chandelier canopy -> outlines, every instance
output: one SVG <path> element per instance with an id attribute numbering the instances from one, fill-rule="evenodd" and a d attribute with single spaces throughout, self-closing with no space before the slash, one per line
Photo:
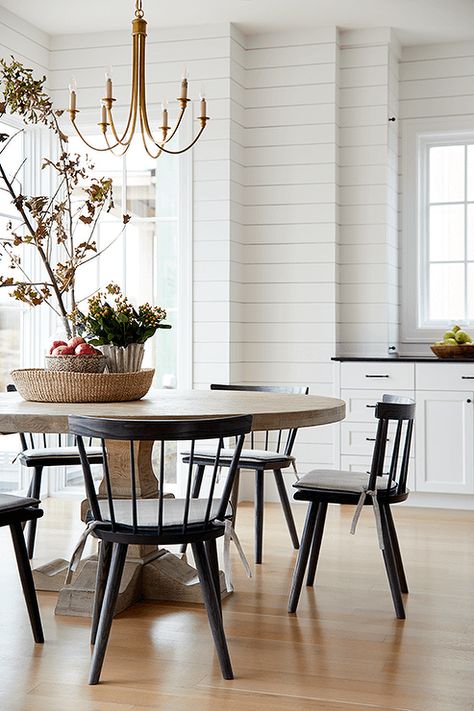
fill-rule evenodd
<path id="1" fill-rule="evenodd" d="M 99 151 L 110 151 L 118 155 L 123 155 L 131 145 L 136 129 L 140 130 L 144 147 L 150 157 L 156 158 L 163 153 L 178 155 L 188 150 L 197 142 L 204 130 L 208 121 L 206 100 L 203 94 L 200 99 L 200 114 L 198 118 L 200 126 L 194 138 L 186 147 L 174 150 L 169 148 L 168 144 L 176 135 L 190 101 L 187 95 L 188 87 L 186 71 L 181 82 L 180 94 L 177 100 L 180 108 L 173 128 L 169 126 L 167 99 L 162 103 L 162 124 L 159 128 L 161 139 L 155 138 L 150 126 L 146 104 L 145 53 L 147 26 L 141 0 L 135 0 L 135 16 L 132 22 L 132 80 L 130 106 L 127 122 L 122 134 L 116 128 L 112 111 L 114 102 L 112 78 L 110 73 L 106 73 L 105 96 L 101 102 L 101 116 L 98 124 L 106 145 L 94 146 L 83 135 L 77 125 L 76 118 L 79 111 L 77 107 L 77 86 L 74 79 L 69 86 L 69 113 L 72 124 L 80 138 L 89 148 Z"/>

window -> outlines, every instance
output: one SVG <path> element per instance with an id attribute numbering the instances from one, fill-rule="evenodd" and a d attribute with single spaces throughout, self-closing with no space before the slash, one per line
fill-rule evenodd
<path id="1" fill-rule="evenodd" d="M 23 307 L 10 296 L 7 288 L 0 288 L 0 391 L 4 392 L 7 384 L 11 381 L 10 372 L 20 364 L 20 358 L 21 326 Z M 17 452 L 21 449 L 18 435 L 0 436 L 0 491 L 21 491 L 21 466 L 13 461 Z M 9 177 L 14 176 L 18 169 L 22 164 L 24 153 L 24 145 L 23 134 L 19 134 L 11 141 L 2 154 L 2 164 Z M 16 212 L 11 202 L 11 198 L 4 183 L 0 180 L 0 227 L 3 237 L 6 233 L 5 227 L 8 221 L 17 219 Z M 0 132 L 11 136 L 16 133 L 17 127 L 3 120 L 0 123 Z M 0 261 L 3 275 L 7 270 L 7 262 L 3 255 Z M 20 187 L 23 175 L 21 170 L 16 177 L 15 184 Z"/>
<path id="2" fill-rule="evenodd" d="M 474 323 L 474 132 L 462 130 L 423 131 L 416 125 L 409 125 L 403 146 L 405 152 L 403 173 L 405 210 L 403 227 L 402 314 L 402 336 L 405 341 L 429 342 L 440 338 L 443 329 L 455 322 L 468 326 Z"/>
<path id="3" fill-rule="evenodd" d="M 179 160 L 172 156 L 163 155 L 158 159 L 152 160 L 137 142 L 122 158 L 105 153 L 92 153 L 96 174 L 113 178 L 115 208 L 101 219 L 97 233 L 98 248 L 108 247 L 104 255 L 78 271 L 76 291 L 79 299 L 85 299 L 98 288 L 104 288 L 111 280 L 118 283 L 134 303 L 150 302 L 165 307 L 167 311 L 167 321 L 174 327 L 170 330 L 159 330 L 156 336 L 147 344 L 145 366 L 156 368 L 155 385 L 161 386 L 164 376 L 171 376 L 172 381 L 177 382 L 178 298 L 179 193 Z M 80 153 L 88 152 L 79 138 L 71 138 L 70 151 Z M 123 213 L 129 213 L 132 218 L 120 238 Z"/>

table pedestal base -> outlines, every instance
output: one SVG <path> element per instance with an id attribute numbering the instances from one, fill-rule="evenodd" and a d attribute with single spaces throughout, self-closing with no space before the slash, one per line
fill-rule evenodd
<path id="1" fill-rule="evenodd" d="M 121 583 L 116 609 L 116 615 L 140 600 L 150 600 L 192 603 L 203 603 L 201 590 L 196 569 L 165 549 L 161 549 L 149 554 L 144 558 L 127 558 Z M 97 557 L 93 556 L 82 561 L 76 572 L 70 585 L 64 585 L 68 562 L 58 559 L 33 572 L 37 589 L 44 590 L 55 590 L 59 592 L 55 613 L 60 615 L 90 617 L 92 613 L 97 567 Z M 220 577 L 222 598 L 229 594 L 226 589 L 224 576 L 221 571 Z"/>

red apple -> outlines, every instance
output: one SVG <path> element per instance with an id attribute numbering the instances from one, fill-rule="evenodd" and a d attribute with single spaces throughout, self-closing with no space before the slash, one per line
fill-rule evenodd
<path id="1" fill-rule="evenodd" d="M 79 356 L 82 355 L 94 355 L 96 354 L 96 350 L 91 345 L 84 342 L 77 344 L 74 353 Z"/>
<path id="2" fill-rule="evenodd" d="M 60 345 L 52 351 L 51 355 L 55 356 L 72 355 L 74 354 L 74 348 L 70 347 L 66 345 Z"/>
<path id="3" fill-rule="evenodd" d="M 54 350 L 60 346 L 67 346 L 66 342 L 62 340 L 54 340 L 49 350 L 49 354 L 51 355 L 52 354 Z"/>
<path id="4" fill-rule="evenodd" d="M 75 336 L 69 340 L 67 344 L 68 346 L 73 348 L 74 349 L 80 344 L 81 344 L 85 343 L 85 339 L 80 336 Z"/>

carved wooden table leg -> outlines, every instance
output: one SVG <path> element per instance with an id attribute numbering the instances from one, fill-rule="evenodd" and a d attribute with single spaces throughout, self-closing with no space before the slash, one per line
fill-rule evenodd
<path id="1" fill-rule="evenodd" d="M 117 613 L 140 599 L 168 600 L 198 603 L 203 603 L 197 571 L 183 560 L 164 549 L 158 549 L 154 546 L 129 546 L 129 549 L 117 604 Z M 43 586 L 37 589 L 57 589 L 59 593 L 55 614 L 82 616 L 91 616 L 98 559 L 94 556 L 85 561 L 74 577 L 71 585 L 64 586 L 67 561 L 56 561 L 43 567 Z M 129 443 L 118 441 L 108 441 L 109 469 L 113 485 L 114 497 L 130 497 L 129 455 Z M 137 494 L 143 498 L 152 498 L 157 496 L 157 481 L 152 468 L 152 442 L 135 442 L 135 452 L 137 467 Z M 84 500 L 81 509 L 81 516 L 84 521 L 89 505 Z M 35 572 L 35 583 L 41 586 L 41 569 Z M 52 577 L 45 568 L 55 566 L 58 572 Z M 221 572 L 221 591 L 226 594 L 224 577 Z M 105 495 L 105 485 L 102 481 L 99 486 L 99 493 Z M 57 588 L 52 587 L 53 577 Z"/>

